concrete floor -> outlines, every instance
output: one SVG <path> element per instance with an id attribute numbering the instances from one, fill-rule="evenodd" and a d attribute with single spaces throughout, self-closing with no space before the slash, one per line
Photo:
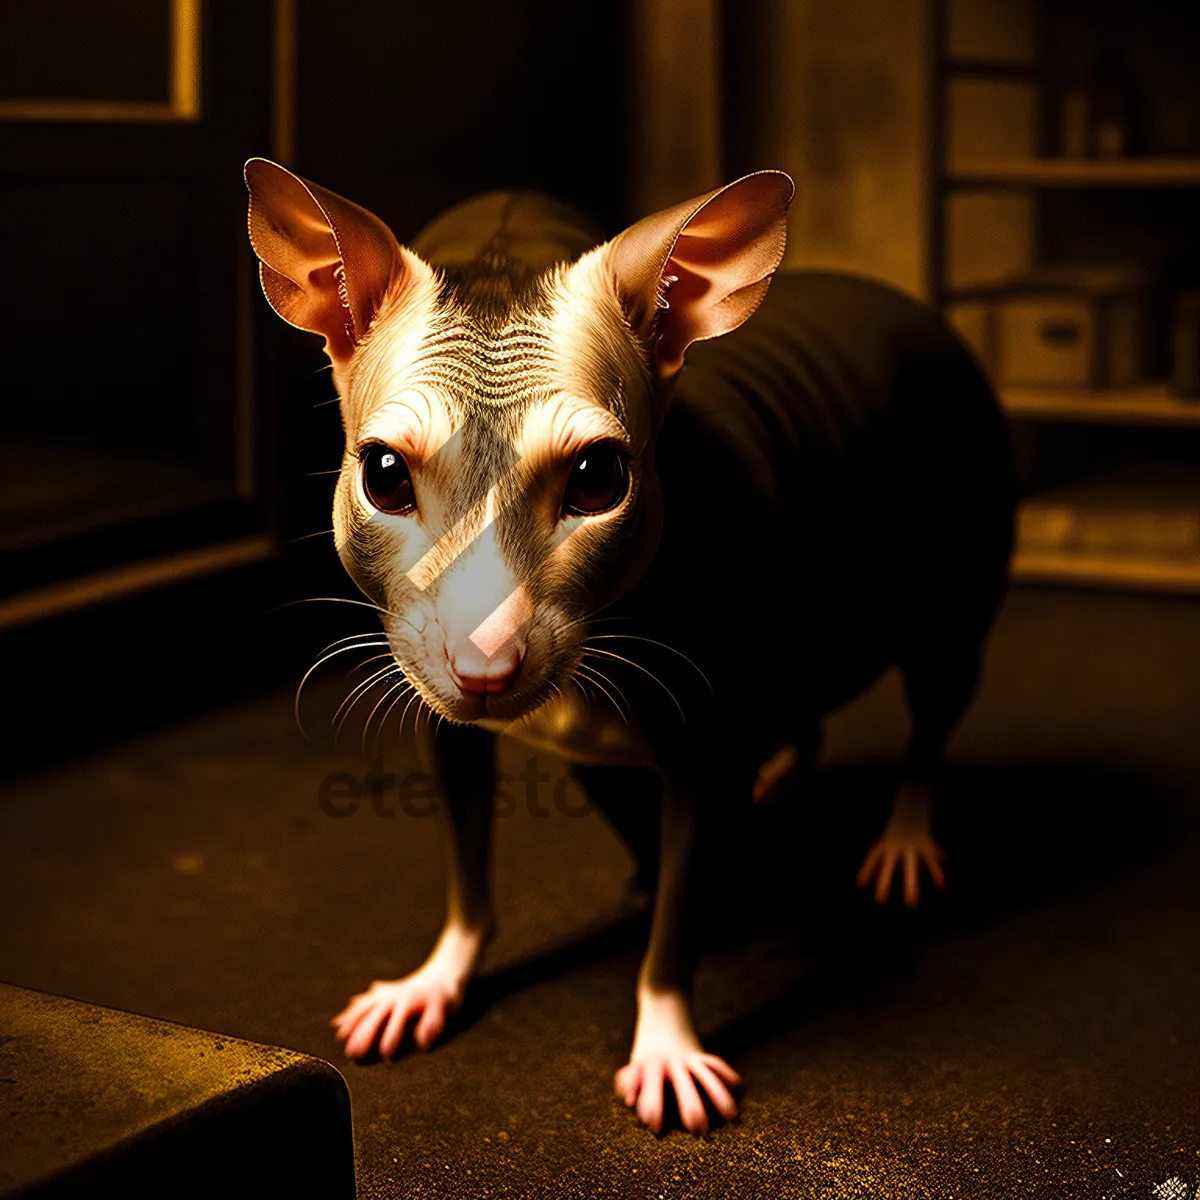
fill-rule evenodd
<path id="1" fill-rule="evenodd" d="M 1200 1183 L 1200 602 L 1025 590 L 1012 593 L 990 645 L 983 690 L 955 740 L 937 828 L 949 854 L 950 889 L 918 912 L 878 908 L 852 885 L 855 868 L 889 804 L 890 764 L 905 733 L 898 687 L 891 677 L 830 722 L 823 769 L 808 790 L 761 820 L 757 888 L 743 896 L 735 931 L 714 945 L 696 984 L 701 1032 L 747 1079 L 741 1117 L 702 1141 L 676 1130 L 656 1140 L 609 1092 L 633 1031 L 633 980 L 644 930 L 626 892 L 630 861 L 599 817 L 518 812 L 497 821 L 496 889 L 501 928 L 468 1011 L 441 1049 L 386 1065 L 345 1064 L 327 1022 L 353 991 L 418 965 L 440 926 L 443 882 L 433 820 L 408 815 L 328 817 L 317 802 L 321 780 L 335 770 L 364 773 L 358 748 L 305 743 L 292 723 L 290 694 L 271 694 L 82 760 L 24 775 L 0 790 L 0 979 L 323 1056 L 341 1064 L 353 1095 L 362 1197 L 1054 1197 L 1145 1196 L 1172 1176 Z M 331 711 L 333 680 L 313 697 L 314 721 Z M 403 774 L 412 758 L 393 745 L 383 766 Z M 515 774 L 529 755 L 513 746 L 504 763 Z"/>

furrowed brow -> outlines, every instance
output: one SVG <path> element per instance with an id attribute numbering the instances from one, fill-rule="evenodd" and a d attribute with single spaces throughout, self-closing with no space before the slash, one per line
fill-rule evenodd
<path id="1" fill-rule="evenodd" d="M 418 466 L 434 458 L 454 433 L 448 407 L 429 389 L 412 388 L 378 405 L 366 418 L 359 432 L 359 444 L 376 439 L 403 451 L 411 466 Z"/>
<path id="2" fill-rule="evenodd" d="M 611 440 L 628 447 L 628 432 L 615 414 L 600 405 L 571 396 L 559 396 L 532 406 L 526 414 L 516 440 L 516 448 L 523 458 L 536 459 L 567 457 L 594 441 Z"/>

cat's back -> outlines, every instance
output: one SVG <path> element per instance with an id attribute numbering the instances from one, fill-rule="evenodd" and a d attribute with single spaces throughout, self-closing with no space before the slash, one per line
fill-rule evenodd
<path id="1" fill-rule="evenodd" d="M 469 270 L 474 266 L 502 260 L 524 274 L 536 274 L 577 258 L 603 240 L 600 231 L 577 209 L 541 193 L 520 188 L 483 193 L 460 202 L 431 221 L 409 244 L 428 263 L 452 273 Z"/>

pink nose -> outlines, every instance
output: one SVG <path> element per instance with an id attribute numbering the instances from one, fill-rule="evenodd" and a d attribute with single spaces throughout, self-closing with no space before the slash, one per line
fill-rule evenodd
<path id="1" fill-rule="evenodd" d="M 509 689 L 519 673 L 524 657 L 524 647 L 511 637 L 490 657 L 468 638 L 453 648 L 447 647 L 446 654 L 451 673 L 463 692 L 483 695 L 500 693 Z"/>

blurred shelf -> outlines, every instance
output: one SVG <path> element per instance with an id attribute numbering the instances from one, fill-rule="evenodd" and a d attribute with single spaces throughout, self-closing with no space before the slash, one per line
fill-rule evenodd
<path id="1" fill-rule="evenodd" d="M 1041 21 L 1050 10 L 1034 4 L 1025 20 L 1008 10 L 1007 36 L 997 42 L 997 30 L 955 38 L 954 6 L 938 0 L 934 52 L 936 169 L 933 175 L 933 291 L 950 320 L 982 359 L 990 338 L 986 308 L 1013 292 L 1012 272 L 1044 271 L 1047 258 L 1099 263 L 1107 258 L 1110 239 L 1119 256 L 1149 264 L 1151 253 L 1189 252 L 1189 227 L 1167 192 L 1188 205 L 1200 190 L 1200 153 L 1089 160 L 1038 154 L 1064 81 L 1058 40 L 1074 21 Z M 1179 397 L 1162 378 L 1127 388 L 995 385 L 1004 411 L 1015 422 L 1024 485 L 1032 492 L 1020 507 L 1011 575 L 1017 582 L 1200 595 L 1200 444 L 1188 431 L 1200 432 L 1200 401 Z M 1167 346 L 1159 336 L 1151 361 L 1165 362 Z M 1131 13 L 1134 41 L 1147 26 Z M 1077 230 L 1078 213 L 1087 210 L 1088 229 Z M 1121 222 L 1137 223 L 1137 237 L 1129 237 Z M 1059 211 L 1059 201 L 1072 201 L 1073 211 Z M 995 53 L 997 43 L 1015 52 Z"/>
<path id="2" fill-rule="evenodd" d="M 949 164 L 946 173 L 947 182 L 957 186 L 1008 186 L 1062 188 L 1200 188 L 1200 157 L 1152 157 L 1106 160 L 1045 158 L 1041 159 L 978 161 L 964 160 Z"/>
<path id="3" fill-rule="evenodd" d="M 1030 420 L 1126 425 L 1150 425 L 1200 428 L 1200 400 L 1183 399 L 1171 392 L 1165 383 L 1157 381 L 1126 388 L 1097 390 L 1035 387 L 1004 387 L 999 389 L 1002 406 L 1011 417 Z"/>
<path id="4" fill-rule="evenodd" d="M 1189 560 L 1161 560 L 1147 557 L 1063 551 L 1059 552 L 1018 549 L 1012 562 L 1011 575 L 1015 581 L 1096 586 L 1108 588 L 1180 592 L 1200 594 L 1200 554 Z"/>
<path id="5" fill-rule="evenodd" d="M 1027 500 L 1019 509 L 1017 525 L 1017 549 L 1012 566 L 1013 579 L 1200 593 L 1200 487 L 1179 488 L 1179 481 L 1168 478 L 1160 490 L 1114 479 L 1098 482 L 1078 493 L 1073 488 L 1061 489 L 1059 494 Z"/>

